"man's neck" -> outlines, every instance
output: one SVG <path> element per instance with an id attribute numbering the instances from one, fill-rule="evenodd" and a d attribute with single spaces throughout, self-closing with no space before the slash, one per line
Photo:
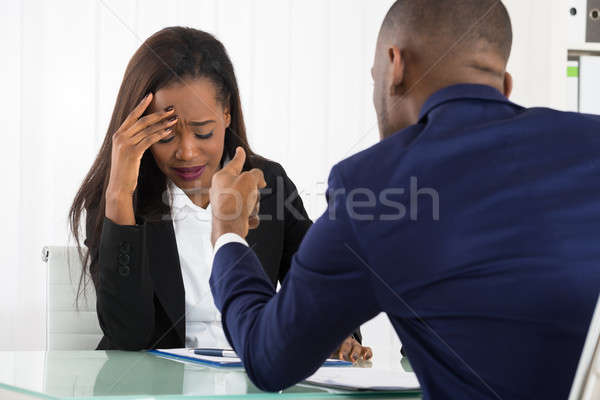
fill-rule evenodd
<path id="1" fill-rule="evenodd" d="M 415 84 L 408 94 L 406 93 L 392 100 L 398 104 L 403 103 L 401 107 L 395 107 L 393 102 L 388 115 L 388 120 L 389 126 L 382 138 L 388 137 L 397 132 L 417 123 L 422 109 L 426 101 L 437 92 L 443 89 L 454 85 L 463 84 L 476 84 L 494 87 L 502 93 L 504 93 L 503 80 L 488 73 L 484 73 L 470 69 L 465 67 L 461 74 L 448 75 L 443 79 L 433 79 L 427 84 L 423 82 Z"/>

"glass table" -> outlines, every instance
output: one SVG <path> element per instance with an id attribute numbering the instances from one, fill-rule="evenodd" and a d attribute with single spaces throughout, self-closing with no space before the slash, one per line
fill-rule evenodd
<path id="1" fill-rule="evenodd" d="M 231 369 L 215 368 L 163 358 L 144 352 L 98 351 L 52 351 L 44 352 L 28 351 L 0 352 L 0 400 L 63 400 L 100 398 L 114 400 L 154 399 L 161 400 L 218 398 L 247 398 L 256 399 L 280 397 L 285 399 L 356 398 L 366 399 L 385 398 L 420 399 L 420 393 L 344 391 L 320 387 L 302 383 L 278 393 L 262 392 L 251 383 L 243 369 L 239 368 Z M 405 361 L 394 364 L 398 368 L 410 368 Z"/>

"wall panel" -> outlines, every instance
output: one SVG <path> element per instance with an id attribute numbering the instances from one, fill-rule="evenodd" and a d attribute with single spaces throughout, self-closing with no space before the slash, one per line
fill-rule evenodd
<path id="1" fill-rule="evenodd" d="M 13 328 L 0 331 L 0 348 L 41 349 L 45 344 L 45 267 L 39 256 L 42 245 L 67 243 L 66 215 L 74 193 L 91 164 L 104 137 L 126 65 L 136 49 L 151 34 L 164 27 L 177 24 L 195 27 L 215 34 L 224 42 L 234 63 L 240 85 L 250 142 L 255 151 L 282 164 L 301 192 L 310 216 L 316 219 L 326 206 L 323 194 L 328 173 L 333 164 L 379 140 L 372 102 L 372 82 L 370 73 L 379 25 L 392 0 L 370 2 L 359 0 L 179 0 L 167 3 L 154 0 L 73 0 L 49 3 L 38 0 L 11 0 L 1 16 L 2 50 L 8 61 L 2 65 L 9 95 L 0 100 L 4 110 L 5 142 L 0 160 L 9 194 L 0 199 L 3 223 L 0 234 L 6 249 L 0 257 L 0 267 L 7 278 L 0 282 L 0 326 Z M 566 60 L 564 5 L 560 0 L 505 0 L 515 25 L 514 48 L 509 67 L 515 78 L 514 100 L 525 105 L 563 107 L 566 96 L 565 64 Z M 370 335 L 378 346 L 399 347 L 386 319 L 381 317 L 365 326 L 367 344 Z"/>

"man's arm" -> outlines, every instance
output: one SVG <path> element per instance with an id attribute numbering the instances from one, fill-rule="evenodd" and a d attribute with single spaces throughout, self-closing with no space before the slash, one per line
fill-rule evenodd
<path id="1" fill-rule="evenodd" d="M 368 269 L 363 266 L 352 252 L 359 252 L 346 210 L 344 195 L 337 195 L 331 200 L 327 211 L 309 230 L 292 261 L 292 265 L 280 291 L 276 294 L 252 249 L 240 243 L 229 243 L 216 250 L 210 282 L 215 302 L 222 313 L 222 320 L 226 335 L 242 360 L 250 378 L 260 389 L 277 391 L 301 381 L 315 372 L 336 347 L 359 325 L 375 316 L 380 310 L 374 296 L 370 290 L 371 280 Z M 333 171 L 330 177 L 330 190 L 343 187 Z"/>

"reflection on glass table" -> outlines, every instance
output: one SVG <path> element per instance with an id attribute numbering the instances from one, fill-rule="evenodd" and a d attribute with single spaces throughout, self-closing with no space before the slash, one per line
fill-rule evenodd
<path id="1" fill-rule="evenodd" d="M 115 399 L 187 399 L 212 397 L 239 398 L 243 397 L 258 398 L 286 397 L 291 398 L 325 398 L 329 397 L 344 398 L 358 397 L 365 398 L 387 398 L 420 399 L 419 393 L 361 392 L 342 391 L 303 384 L 294 386 L 280 393 L 265 393 L 256 388 L 249 380 L 244 370 L 240 368 L 214 368 L 162 358 L 143 352 L 97 351 L 50 351 L 48 352 L 0 352 L 0 393 L 9 392 L 16 394 L 27 395 L 26 399 L 88 399 L 96 397 Z"/>

